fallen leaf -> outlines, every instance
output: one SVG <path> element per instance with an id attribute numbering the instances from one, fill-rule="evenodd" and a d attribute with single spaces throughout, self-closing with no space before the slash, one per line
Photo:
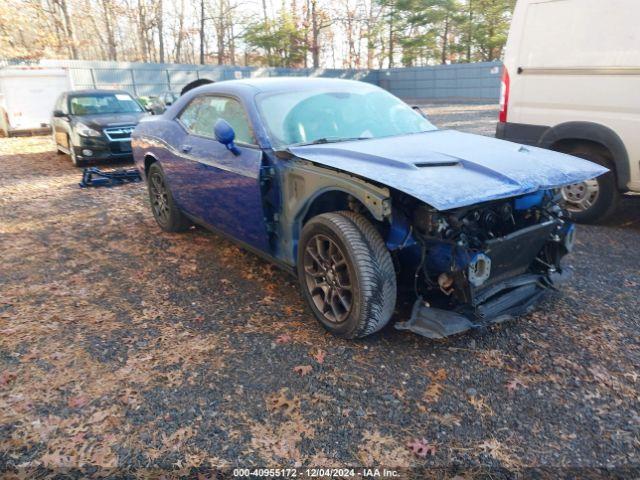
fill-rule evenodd
<path id="1" fill-rule="evenodd" d="M 315 353 L 311 356 L 318 362 L 316 363 L 322 364 L 324 361 L 326 354 L 326 352 L 321 349 L 317 349 Z"/>
<path id="2" fill-rule="evenodd" d="M 418 457 L 424 458 L 428 455 L 435 455 L 436 451 L 436 446 L 432 444 L 426 443 L 428 442 L 424 439 L 415 439 L 407 443 L 407 447 Z"/>
<path id="3" fill-rule="evenodd" d="M 9 384 L 16 380 L 17 376 L 14 372 L 10 372 L 6 371 L 1 373 L 0 376 L 0 385 L 4 386 Z"/>
<path id="4" fill-rule="evenodd" d="M 71 408 L 80 408 L 86 405 L 89 401 L 89 397 L 83 394 L 72 397 L 70 397 L 67 402 L 67 405 Z"/>
<path id="5" fill-rule="evenodd" d="M 287 414 L 291 414 L 299 410 L 300 404 L 300 399 L 294 396 L 291 399 L 286 387 L 267 397 L 266 401 L 267 405 L 267 408 L 270 412 L 281 411 Z"/>
<path id="6" fill-rule="evenodd" d="M 392 392 L 394 396 L 395 396 L 400 400 L 404 400 L 405 394 L 405 390 L 403 389 L 394 389 Z"/>
<path id="7" fill-rule="evenodd" d="M 434 372 L 427 372 L 427 374 L 432 381 L 435 382 L 442 382 L 446 380 L 447 376 L 446 369 L 442 368 Z"/>
<path id="8" fill-rule="evenodd" d="M 91 424 L 94 423 L 100 423 L 112 414 L 109 410 L 102 410 L 94 413 L 89 419 L 87 423 Z"/>
<path id="9" fill-rule="evenodd" d="M 196 316 L 195 319 L 194 319 L 196 323 L 203 323 L 205 318 L 204 317 L 203 315 L 200 315 Z"/>
<path id="10" fill-rule="evenodd" d="M 512 394 L 521 388 L 526 388 L 526 386 L 519 378 L 515 377 L 511 381 L 507 382 L 506 387 L 509 393 Z"/>
<path id="11" fill-rule="evenodd" d="M 493 416 L 494 413 L 490 406 L 485 402 L 484 398 L 477 396 L 471 396 L 468 400 L 471 405 L 482 415 Z"/>
<path id="12" fill-rule="evenodd" d="M 588 369 L 593 376 L 596 381 L 606 386 L 610 386 L 612 383 L 611 375 L 604 367 L 600 365 L 596 365 Z"/>
<path id="13" fill-rule="evenodd" d="M 427 388 L 423 396 L 423 400 L 429 403 L 436 402 L 439 398 L 444 390 L 444 386 L 439 383 L 431 383 Z"/>
<path id="14" fill-rule="evenodd" d="M 312 366 L 308 365 L 301 365 L 293 367 L 293 371 L 301 375 L 302 376 L 304 376 L 308 374 L 312 371 Z"/>
<path id="15" fill-rule="evenodd" d="M 275 341 L 277 345 L 278 344 L 284 344 L 289 343 L 292 339 L 292 337 L 288 334 L 281 334 L 281 335 L 277 337 Z"/>

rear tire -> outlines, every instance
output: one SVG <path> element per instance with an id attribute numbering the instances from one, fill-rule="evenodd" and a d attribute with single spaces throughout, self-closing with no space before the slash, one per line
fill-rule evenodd
<path id="1" fill-rule="evenodd" d="M 561 188 L 564 206 L 567 210 L 571 219 L 579 223 L 598 223 L 610 216 L 616 211 L 620 197 L 620 193 L 617 187 L 615 173 L 612 166 L 602 154 L 586 146 L 578 146 L 571 150 L 564 152 L 596 163 L 610 169 L 607 173 L 598 177 L 592 181 L 585 182 Z M 589 202 L 585 197 L 589 195 L 589 190 L 593 190 L 597 190 L 595 197 L 591 191 L 593 199 Z"/>
<path id="2" fill-rule="evenodd" d="M 160 165 L 157 162 L 152 164 L 149 168 L 147 176 L 148 180 L 148 190 L 151 207 L 152 212 L 157 223 L 164 231 L 171 232 L 179 232 L 187 230 L 191 225 L 189 219 L 177 208 L 170 190 L 166 182 L 164 173 Z"/>
<path id="3" fill-rule="evenodd" d="M 374 226 L 361 215 L 351 212 L 336 212 L 318 215 L 307 222 L 302 231 L 298 249 L 297 268 L 300 285 L 304 296 L 314 315 L 324 328 L 336 335 L 345 338 L 360 338 L 371 334 L 383 328 L 389 321 L 394 310 L 397 292 L 396 277 L 392 260 L 384 241 Z"/>

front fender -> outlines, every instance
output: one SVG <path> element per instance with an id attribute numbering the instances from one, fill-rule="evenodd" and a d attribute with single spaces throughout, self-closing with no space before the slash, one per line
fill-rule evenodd
<path id="1" fill-rule="evenodd" d="M 341 172 L 317 166 L 310 162 L 297 160 L 289 163 L 282 169 L 282 189 L 283 207 L 280 222 L 282 232 L 281 239 L 281 252 L 286 256 L 283 260 L 294 266 L 297 253 L 297 244 L 303 224 L 304 219 L 314 201 L 324 194 L 332 191 L 350 195 L 363 204 L 377 221 L 386 221 L 391 215 L 391 200 L 389 188 L 377 186 L 351 175 Z"/>

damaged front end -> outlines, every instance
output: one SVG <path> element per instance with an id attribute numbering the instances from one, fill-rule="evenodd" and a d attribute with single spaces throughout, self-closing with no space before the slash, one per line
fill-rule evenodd
<path id="1" fill-rule="evenodd" d="M 482 326 L 503 321 L 528 312 L 546 289 L 555 285 L 567 275 L 560 263 L 562 257 L 572 250 L 574 239 L 574 225 L 567 220 L 555 194 L 549 189 L 519 197 L 445 211 L 438 211 L 423 204 L 410 209 L 400 208 L 399 216 L 404 218 L 409 226 L 409 233 L 397 251 L 404 259 L 403 264 L 413 265 L 413 287 L 418 297 L 408 321 L 396 323 L 396 328 L 411 331 L 430 338 L 441 338 Z"/>

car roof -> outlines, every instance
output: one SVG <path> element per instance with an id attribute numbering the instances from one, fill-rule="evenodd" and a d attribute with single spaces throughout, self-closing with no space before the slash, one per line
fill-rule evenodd
<path id="1" fill-rule="evenodd" d="M 66 92 L 67 96 L 71 97 L 76 96 L 82 96 L 96 94 L 126 94 L 130 95 L 128 91 L 123 90 L 103 89 L 85 89 L 83 90 L 75 90 Z"/>
<path id="2" fill-rule="evenodd" d="M 351 87 L 355 86 L 376 88 L 374 85 L 358 81 L 332 78 L 310 77 L 272 77 L 270 78 L 251 78 L 218 82 L 202 86 L 197 88 L 198 92 L 202 93 L 215 92 L 221 87 L 225 87 L 225 89 L 236 87 L 243 90 L 249 88 L 259 93 L 308 90 L 324 88 L 328 88 Z"/>

